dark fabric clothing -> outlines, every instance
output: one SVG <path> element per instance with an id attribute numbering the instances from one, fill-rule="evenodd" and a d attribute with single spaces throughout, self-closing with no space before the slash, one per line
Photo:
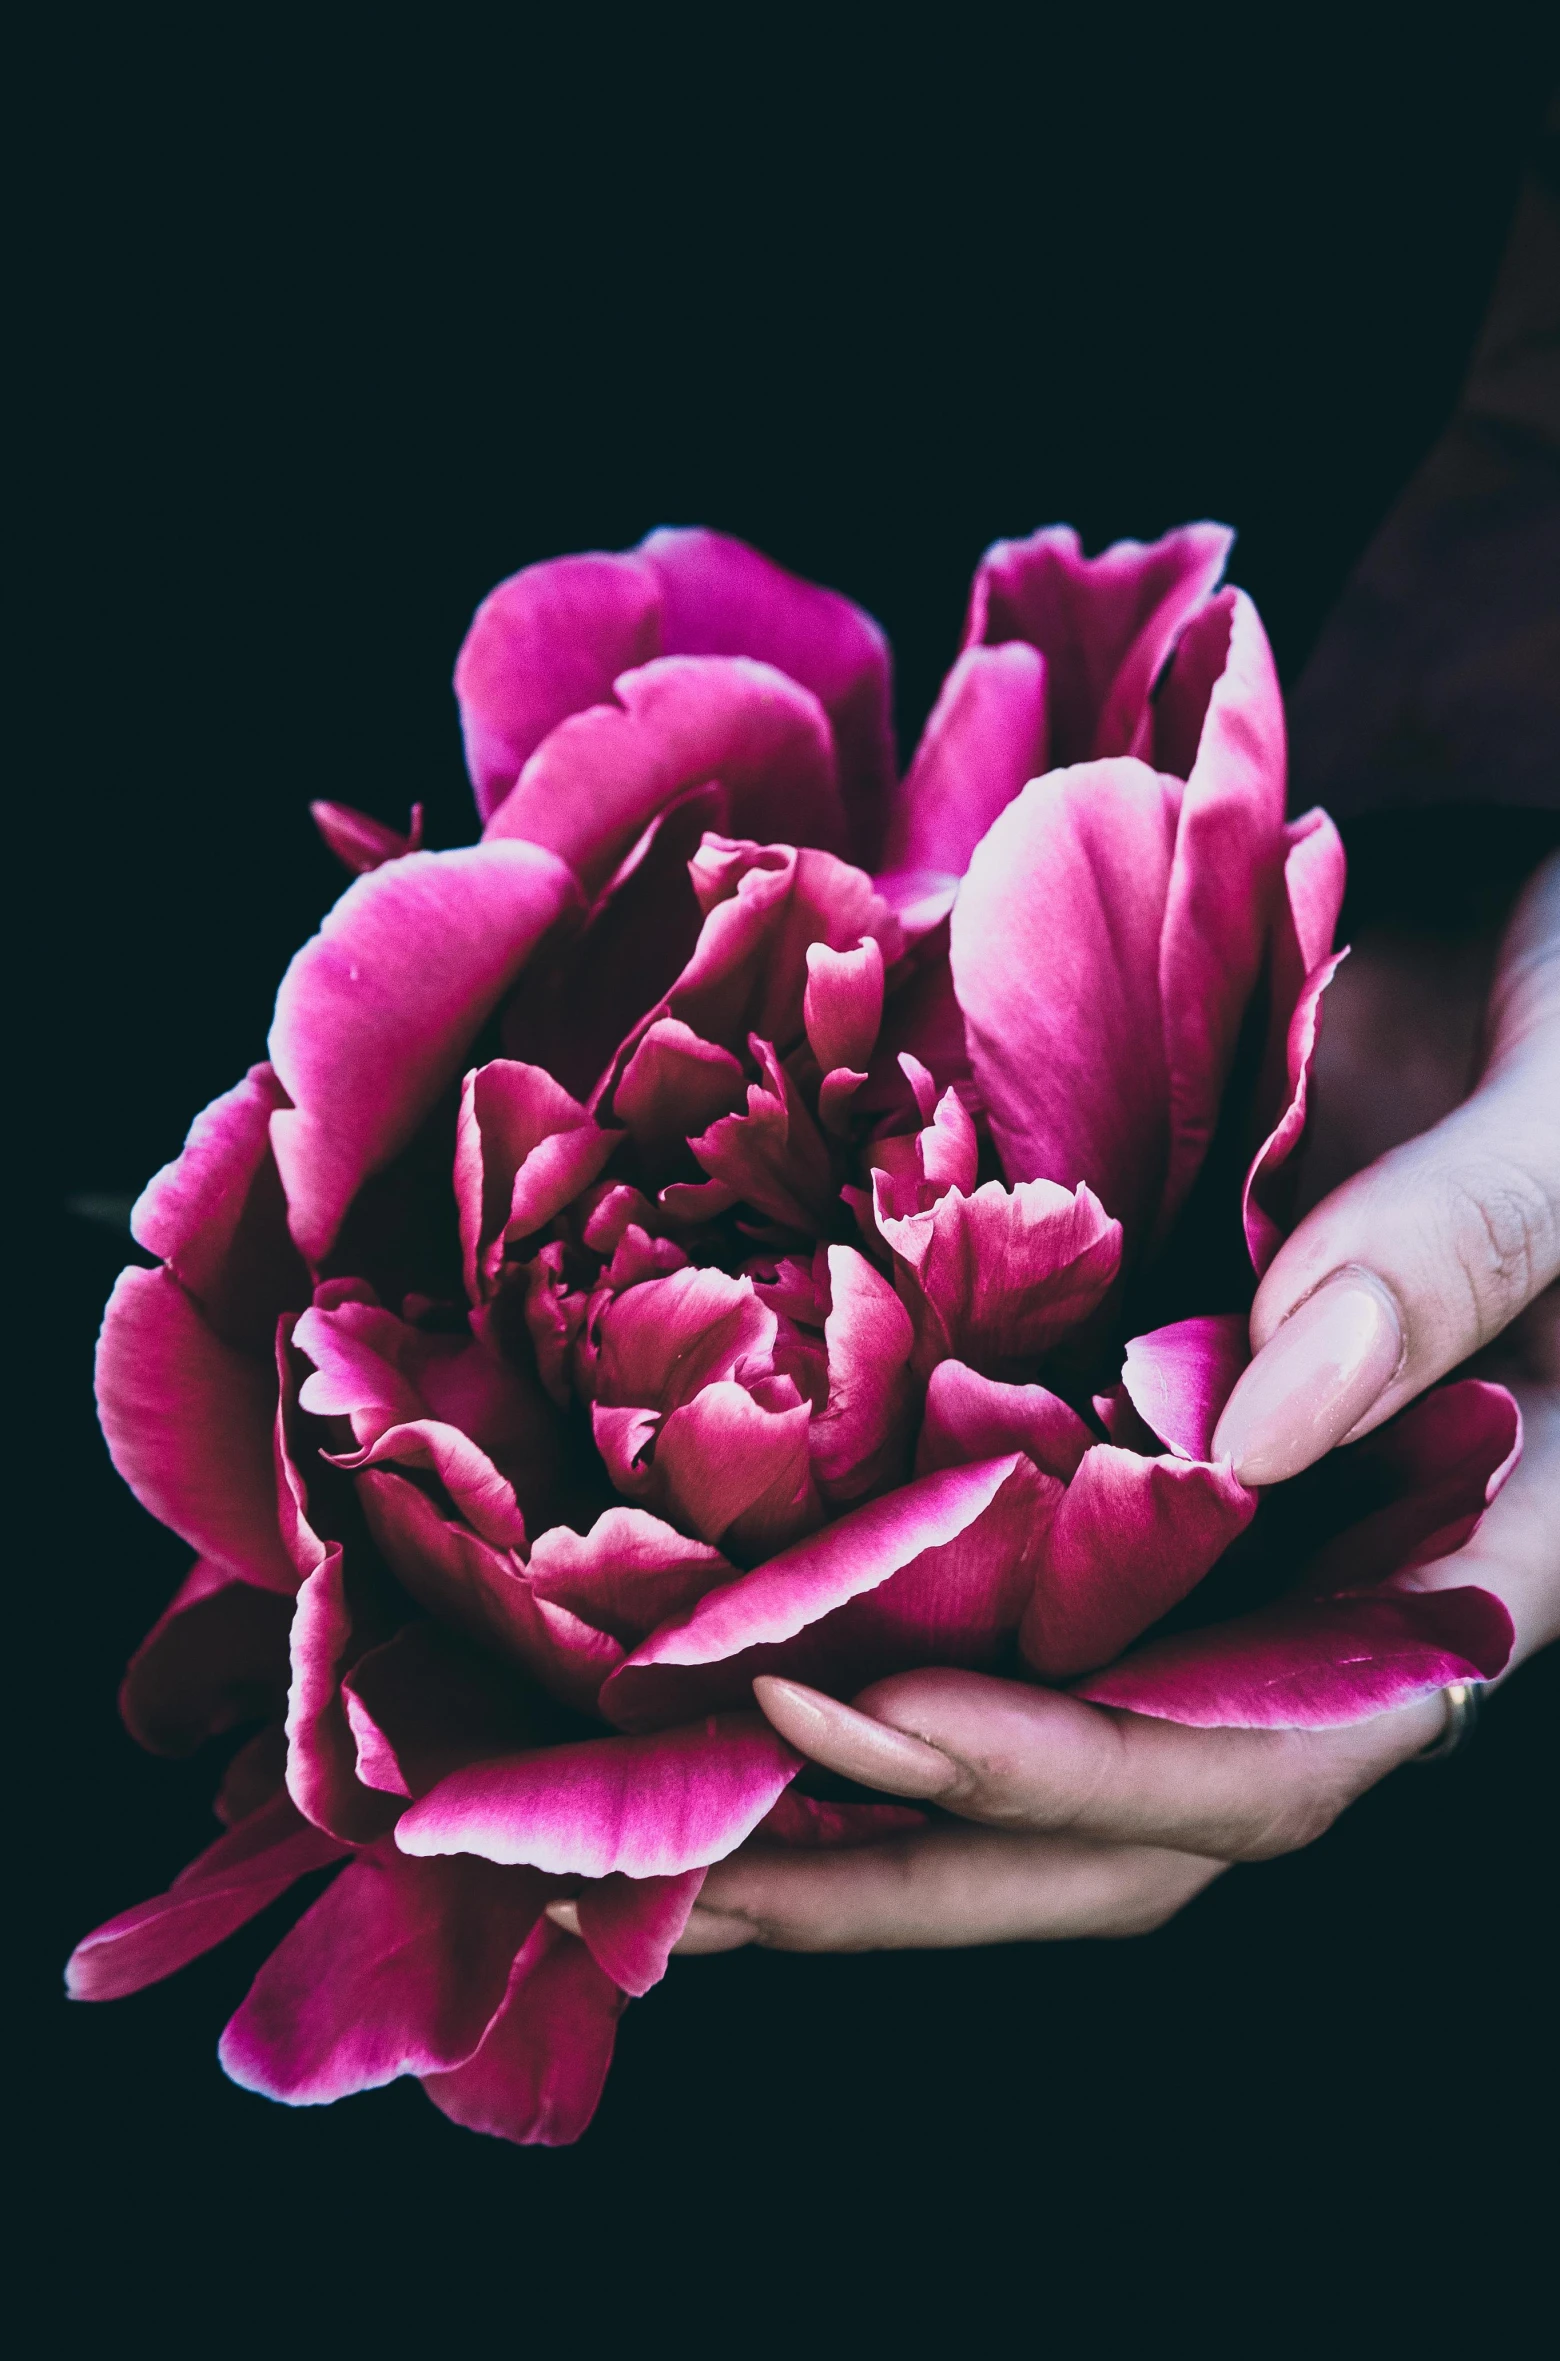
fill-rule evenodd
<path id="1" fill-rule="evenodd" d="M 1291 705 L 1293 809 L 1322 803 L 1341 821 L 1410 807 L 1494 805 L 1560 813 L 1560 104 L 1552 103 L 1521 198 L 1510 241 L 1457 412 L 1370 545 L 1325 626 Z"/>

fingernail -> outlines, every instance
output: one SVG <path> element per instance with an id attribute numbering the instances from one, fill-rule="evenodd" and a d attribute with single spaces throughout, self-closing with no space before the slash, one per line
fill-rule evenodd
<path id="1" fill-rule="evenodd" d="M 1231 1459 L 1237 1479 L 1250 1486 L 1266 1486 L 1285 1480 L 1313 1463 L 1345 1436 L 1381 1397 L 1403 1359 L 1403 1336 L 1397 1308 L 1385 1287 L 1368 1272 L 1347 1270 L 1327 1280 L 1289 1316 L 1242 1375 L 1219 1420 L 1212 1443 L 1213 1457 Z"/>
<path id="2" fill-rule="evenodd" d="M 545 1904 L 545 1914 L 552 1922 L 571 1935 L 579 1937 L 581 1930 L 577 1903 L 571 1899 L 556 1899 Z"/>
<path id="3" fill-rule="evenodd" d="M 844 1775 L 903 1796 L 931 1799 L 957 1785 L 965 1775 L 962 1766 L 941 1751 L 802 1684 L 776 1676 L 760 1676 L 752 1683 L 757 1701 L 772 1725 L 803 1753 Z"/>

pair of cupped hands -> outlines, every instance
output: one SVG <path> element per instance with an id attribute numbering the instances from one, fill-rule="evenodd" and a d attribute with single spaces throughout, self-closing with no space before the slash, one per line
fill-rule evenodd
<path id="1" fill-rule="evenodd" d="M 1249 1485 L 1276 1484 L 1378 1425 L 1463 1363 L 1511 1385 L 1524 1414 L 1525 1455 L 1470 1543 L 1414 1578 L 1426 1588 L 1478 1583 L 1504 1600 L 1516 1630 L 1512 1667 L 1560 1634 L 1560 1133 L 1560 854 L 1529 881 L 1489 967 L 1476 953 L 1383 932 L 1359 944 L 1329 993 L 1317 1071 L 1308 1182 L 1330 1184 L 1269 1267 L 1251 1310 L 1253 1358 L 1224 1411 L 1213 1447 Z M 924 1830 L 884 1843 L 830 1853 L 750 1849 L 715 1865 L 676 1950 L 704 1954 L 754 1943 L 787 1950 L 845 1950 L 1137 1934 L 1161 1925 L 1232 1863 L 1273 1857 L 1313 1841 L 1361 1792 L 1443 1736 L 1449 1708 L 1444 1692 L 1348 1727 L 1318 1730 L 1196 1729 L 1087 1703 L 1056 1691 L 954 1670 L 921 1670 L 873 1683 L 849 1705 L 780 1677 L 755 1681 L 756 1700 L 777 1730 L 811 1760 L 885 1795 L 939 1806 Z"/>

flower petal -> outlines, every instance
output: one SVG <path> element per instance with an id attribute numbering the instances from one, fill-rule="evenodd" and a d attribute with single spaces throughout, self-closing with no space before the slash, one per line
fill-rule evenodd
<path id="1" fill-rule="evenodd" d="M 990 1379 L 952 1358 L 939 1364 L 931 1373 L 916 1463 L 917 1475 L 1022 1450 L 1041 1471 L 1068 1482 L 1096 1440 L 1087 1425 L 1065 1402 L 1040 1385 L 1011 1385 Z"/>
<path id="2" fill-rule="evenodd" d="M 1043 655 L 1020 639 L 996 647 L 967 647 L 952 667 L 924 731 L 896 805 L 885 862 L 890 871 L 962 876 L 981 837 L 1027 782 L 1047 769 L 1046 665 Z"/>
<path id="3" fill-rule="evenodd" d="M 260 1064 L 195 1118 L 180 1155 L 152 1177 L 131 1212 L 131 1230 L 140 1246 L 163 1260 L 201 1307 L 209 1324 L 225 1341 L 269 1359 L 279 1312 L 300 1309 L 309 1301 L 309 1276 L 287 1230 L 286 1205 L 270 1145 L 269 1120 L 289 1102 L 269 1064 Z"/>
<path id="4" fill-rule="evenodd" d="M 408 1810 L 397 1825 L 397 1843 L 410 1855 L 478 1852 L 490 1861 L 531 1864 L 551 1873 L 604 1877 L 620 1870 L 633 1877 L 672 1876 L 723 1857 L 743 1841 L 795 1775 L 800 1760 L 759 1715 L 749 1711 L 645 1736 L 615 1736 L 508 1758 L 456 1773 Z"/>
<path id="5" fill-rule="evenodd" d="M 461 2065 L 474 2054 L 503 2003 L 513 1962 L 541 1913 L 547 1890 L 542 1880 L 475 1861 L 409 1861 L 387 1843 L 359 1856 L 293 1928 L 262 1967 L 248 1995 L 225 2029 L 218 2050 L 223 2069 L 241 2086 L 292 2104 L 320 2104 L 383 2085 L 403 2074 L 422 2074 Z"/>
<path id="6" fill-rule="evenodd" d="M 724 1380 L 706 1386 L 664 1418 L 655 1440 L 654 1471 L 657 1495 L 672 1513 L 710 1543 L 722 1540 L 739 1558 L 764 1554 L 789 1542 L 819 1518 L 810 1486 L 808 1439 L 811 1411 L 806 1402 L 768 1408 L 741 1385 Z"/>
<path id="7" fill-rule="evenodd" d="M 581 2137 L 594 2114 L 609 2068 L 624 1995 L 596 1964 L 587 1948 L 543 1917 L 516 1958 L 504 2003 L 474 2056 L 463 2067 L 422 2077 L 424 2090 L 445 2115 L 460 2126 L 522 2144 L 565 2145 Z"/>
<path id="8" fill-rule="evenodd" d="M 796 577 L 737 540 L 705 530 L 663 528 L 647 536 L 639 553 L 661 586 L 663 647 L 667 654 L 748 655 L 774 666 L 814 694 L 829 717 L 837 755 L 839 783 L 857 859 L 875 863 L 895 768 L 890 702 L 890 661 L 886 638 L 871 617 L 843 596 Z"/>
<path id="9" fill-rule="evenodd" d="M 912 1321 L 887 1280 L 855 1249 L 834 1245 L 826 1249 L 831 1302 L 824 1329 L 828 1371 L 828 1405 L 811 1423 L 809 1447 L 815 1479 L 831 1504 L 845 1503 L 904 1475 L 916 1401 L 909 1363 L 914 1339 Z"/>
<path id="10" fill-rule="evenodd" d="M 1345 856 L 1335 827 L 1319 809 L 1294 822 L 1285 832 L 1284 889 L 1270 952 L 1271 1031 L 1258 1098 L 1272 1126 L 1248 1173 L 1242 1202 L 1246 1236 L 1253 1267 L 1262 1276 L 1284 1240 L 1295 1174 L 1285 1169 L 1305 1131 L 1310 1070 L 1320 1030 L 1322 996 L 1346 953 L 1330 951 L 1345 884 Z"/>
<path id="11" fill-rule="evenodd" d="M 312 1263 L 323 1260 L 362 1181 L 392 1162 L 457 1071 L 473 1037 L 557 918 L 580 899 L 577 881 L 563 863 L 537 845 L 487 844 L 448 852 L 411 854 L 355 881 L 293 961 L 280 986 L 270 1041 L 271 1061 L 293 1104 L 270 1118 L 272 1143 L 287 1195 L 292 1235 Z"/>
<path id="12" fill-rule="evenodd" d="M 1227 1463 L 1211 1465 L 1167 1457 L 1150 1459 L 1106 1444 L 1087 1452 L 1060 1503 L 1048 1534 L 1021 1636 L 1022 1652 L 1036 1669 L 1050 1678 L 1067 1677 L 1107 1662 L 1191 1591 L 1256 1512 L 1257 1496 L 1236 1482 Z"/>
<path id="13" fill-rule="evenodd" d="M 1192 1187 L 1213 1136 L 1243 1017 L 1262 964 L 1269 911 L 1283 853 L 1286 764 L 1283 708 L 1274 662 L 1256 610 L 1242 592 L 1222 592 L 1188 630 L 1187 638 L 1207 643 L 1210 659 L 1223 641 L 1224 659 L 1213 682 L 1179 813 L 1159 957 L 1169 1096 L 1169 1165 L 1159 1219 L 1162 1236 Z"/>
<path id="14" fill-rule="evenodd" d="M 622 1991 L 636 1998 L 644 1995 L 664 1976 L 672 1947 L 683 1932 L 707 1874 L 701 1866 L 675 1876 L 634 1879 L 618 1873 L 587 1885 L 577 1898 L 580 1934 L 597 1964 Z"/>
<path id="15" fill-rule="evenodd" d="M 467 1293 L 473 1305 L 481 1301 L 496 1279 L 507 1241 L 540 1228 L 597 1175 L 618 1142 L 612 1134 L 598 1131 L 583 1107 L 541 1067 L 502 1058 L 466 1075 L 462 1086 L 454 1171 Z"/>
<path id="16" fill-rule="evenodd" d="M 1159 948 L 1182 789 L 1133 761 L 1119 760 L 1058 772 L 1028 786 L 997 820 L 975 852 L 951 920 L 951 962 L 974 1074 L 1006 1175 L 1014 1182 L 1041 1178 L 1070 1187 L 1086 1181 L 1135 1239 L 1157 1213 L 1166 1170 L 1168 1086 L 1159 982 Z"/>
<path id="17" fill-rule="evenodd" d="M 1490 1680 L 1505 1667 L 1513 1641 L 1511 1621 L 1501 1602 L 1472 1586 L 1432 1592 L 1377 1591 L 1333 1598 L 1286 1600 L 1224 1625 L 1156 1640 L 1078 1685 L 1074 1693 L 1099 1703 L 1196 1727 L 1336 1728 L 1393 1709 L 1452 1682 Z"/>
<path id="18" fill-rule="evenodd" d="M 874 1175 L 877 1226 L 895 1256 L 896 1279 L 916 1327 L 915 1367 L 925 1377 L 939 1361 L 954 1355 L 990 1374 L 1019 1375 L 1094 1311 L 1115 1278 L 1121 1259 L 1121 1229 L 1085 1184 L 1073 1191 L 1044 1180 L 1021 1182 L 1010 1189 L 993 1180 L 968 1195 L 952 1187 L 929 1210 L 898 1219 L 890 1213 L 883 1176 Z"/>
<path id="19" fill-rule="evenodd" d="M 605 699 L 616 676 L 661 654 L 660 597 L 656 580 L 635 554 L 590 552 L 535 564 L 500 583 L 478 607 L 456 662 L 454 681 L 469 771 L 480 815 L 485 821 L 504 799 L 531 753 L 562 720 Z"/>
<path id="20" fill-rule="evenodd" d="M 285 1892 L 300 1877 L 340 1859 L 348 1848 L 305 1822 L 284 1795 L 241 1821 L 180 1872 L 167 1892 L 116 1916 L 86 1936 L 73 1952 L 66 1971 L 67 1992 L 76 2000 L 108 2000 L 125 1996 L 167 1976 L 222 1941 Z"/>
<path id="21" fill-rule="evenodd" d="M 1433 1387 L 1386 1424 L 1327 1464 L 1376 1504 L 1329 1542 L 1305 1568 L 1306 1592 L 1353 1589 L 1436 1562 L 1463 1547 L 1519 1459 L 1522 1445 L 1522 1422 L 1517 1403 L 1504 1386 L 1470 1378 Z"/>
<path id="22" fill-rule="evenodd" d="M 356 1479 L 371 1534 L 405 1590 L 430 1613 L 532 1673 L 550 1693 L 577 1710 L 590 1711 L 603 1680 L 624 1653 L 613 1639 L 583 1622 L 566 1607 L 535 1596 L 515 1560 L 444 1517 L 414 1484 L 387 1471 L 369 1470 Z"/>
<path id="23" fill-rule="evenodd" d="M 1154 544 L 1120 541 L 1092 559 L 1083 556 L 1077 533 L 1066 527 L 1045 528 L 1021 542 L 998 542 L 988 550 L 974 579 L 965 646 L 1026 641 L 1046 656 L 1053 766 L 1137 751 L 1151 689 L 1180 632 L 1219 582 L 1234 537 L 1227 527 L 1199 522 L 1168 534 Z"/>
<path id="24" fill-rule="evenodd" d="M 422 847 L 423 806 L 413 804 L 409 832 L 397 831 L 352 806 L 318 799 L 310 804 L 310 813 L 327 847 L 355 874 L 364 874 Z"/>
<path id="25" fill-rule="evenodd" d="M 284 1547 L 278 1519 L 272 1443 L 277 1388 L 272 1366 L 233 1349 L 214 1334 L 169 1270 L 132 1267 L 122 1272 L 107 1305 L 97 1351 L 96 1382 L 99 1414 L 112 1462 L 142 1505 L 202 1554 L 245 1581 L 290 1595 L 297 1589 L 297 1573 Z"/>
<path id="26" fill-rule="evenodd" d="M 629 1647 L 667 1618 L 687 1610 L 712 1586 L 735 1577 L 736 1570 L 715 1548 L 685 1535 L 642 1509 L 617 1505 L 605 1511 L 584 1536 L 563 1525 L 539 1535 L 532 1549 L 528 1569 L 533 1595 L 559 1605 Z"/>
<path id="27" fill-rule="evenodd" d="M 782 836 L 843 852 L 847 827 L 836 784 L 833 742 L 827 719 L 814 696 L 771 666 L 740 656 L 661 658 L 615 678 L 614 703 L 600 703 L 561 722 L 531 755 L 513 788 L 486 824 L 485 842 L 521 838 L 561 856 L 594 895 L 651 822 L 685 790 L 719 778 L 726 792 L 728 823 L 765 840 Z"/>
<path id="28" fill-rule="evenodd" d="M 1179 1322 L 1128 1341 L 1122 1381 L 1133 1406 L 1150 1430 L 1180 1458 L 1199 1461 L 1209 1460 L 1213 1433 L 1225 1403 L 1250 1357 L 1247 1321 L 1242 1315 L 1201 1316 Z"/>
<path id="29" fill-rule="evenodd" d="M 391 1640 L 361 1656 L 343 1682 L 344 1703 L 357 1748 L 357 1775 L 365 1784 L 402 1797 L 426 1793 L 451 1771 L 476 1761 L 557 1740 L 571 1725 L 571 1715 L 524 1680 L 510 1665 L 480 1650 L 459 1634 L 430 1619 L 406 1625 Z"/>
<path id="30" fill-rule="evenodd" d="M 175 1756 L 189 1754 L 208 1739 L 242 1723 L 280 1713 L 286 1693 L 291 1599 L 242 1581 L 210 1560 L 200 1559 L 129 1661 L 120 1693 L 120 1712 L 133 1738 L 151 1752 Z"/>

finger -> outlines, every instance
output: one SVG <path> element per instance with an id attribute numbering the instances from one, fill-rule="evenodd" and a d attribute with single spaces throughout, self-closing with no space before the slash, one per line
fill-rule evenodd
<path id="1" fill-rule="evenodd" d="M 1220 1874 L 1220 1863 L 1170 1852 L 943 1825 L 890 1843 L 830 1852 L 754 1849 L 715 1865 L 676 1951 L 687 1955 L 753 1944 L 786 1951 L 831 1951 L 950 1947 L 987 1943 L 1133 1935 L 1159 1926 Z"/>
<path id="2" fill-rule="evenodd" d="M 1560 1271 L 1560 854 L 1533 878 L 1506 933 L 1490 1004 L 1490 1052 L 1474 1095 L 1433 1129 L 1384 1155 L 1317 1205 L 1276 1256 L 1257 1293 L 1250 1326 L 1256 1355 L 1225 1406 L 1212 1447 L 1250 1485 L 1268 1485 L 1294 1475 L 1336 1444 L 1368 1432 L 1499 1333 Z"/>
<path id="3" fill-rule="evenodd" d="M 1445 1726 L 1446 1703 L 1439 1692 L 1391 1714 L 1332 1730 L 1197 1729 L 1087 1703 L 1060 1692 L 971 1673 L 941 1670 L 901 1674 L 865 1689 L 852 1707 L 793 1682 L 765 1675 L 754 1682 L 755 1697 L 772 1724 L 803 1754 L 846 1777 L 896 1795 L 936 1801 L 947 1812 L 998 1828 L 1074 1836 L 1097 1842 L 1160 1846 L 1226 1861 L 1268 1858 L 1313 1840 L 1365 1788 L 1438 1737 Z"/>

